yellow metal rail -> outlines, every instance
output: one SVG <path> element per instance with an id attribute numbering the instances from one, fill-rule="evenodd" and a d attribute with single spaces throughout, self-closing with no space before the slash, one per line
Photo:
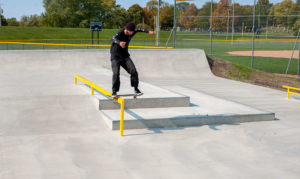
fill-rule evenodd
<path id="1" fill-rule="evenodd" d="M 77 81 L 79 80 L 88 85 L 91 87 L 91 95 L 94 95 L 94 90 L 96 90 L 105 95 L 111 98 L 111 99 L 115 99 L 111 97 L 112 94 L 106 90 L 100 87 L 86 79 L 77 75 L 74 76 L 75 84 L 76 85 L 77 85 Z M 120 97 L 118 97 L 116 101 L 120 104 L 120 136 L 123 136 L 124 122 L 124 108 L 125 102 L 124 104 L 124 99 Z"/>
<path id="2" fill-rule="evenodd" d="M 84 44 L 65 44 L 49 43 L 37 43 L 21 42 L 12 42 L 4 41 L 0 41 L 0 44 L 10 44 L 27 45 L 36 45 L 53 46 L 63 46 L 80 47 L 111 47 L 111 45 L 100 45 Z M 174 47 L 164 47 L 148 46 L 128 46 L 132 48 L 147 49 L 171 49 Z"/>
<path id="3" fill-rule="evenodd" d="M 291 90 L 299 91 L 300 92 L 300 89 L 298 88 L 287 86 L 282 86 L 283 88 L 287 88 L 287 99 L 289 99 L 290 95 L 291 94 L 300 95 L 300 93 L 299 93 L 292 91 Z"/>

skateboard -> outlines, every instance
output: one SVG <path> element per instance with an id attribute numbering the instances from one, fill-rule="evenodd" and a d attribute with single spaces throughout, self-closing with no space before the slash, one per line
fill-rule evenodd
<path id="1" fill-rule="evenodd" d="M 109 96 L 112 98 L 115 100 L 116 100 L 120 97 L 126 97 L 131 96 L 136 100 L 138 96 L 142 96 L 144 94 L 142 93 L 138 94 L 119 94 L 115 96 Z"/>

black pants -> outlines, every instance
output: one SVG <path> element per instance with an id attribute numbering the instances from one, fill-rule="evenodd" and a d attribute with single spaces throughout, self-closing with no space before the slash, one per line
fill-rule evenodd
<path id="1" fill-rule="evenodd" d="M 113 73 L 112 82 L 112 91 L 114 91 L 118 92 L 120 88 L 120 66 L 122 66 L 131 76 L 131 86 L 137 88 L 139 83 L 138 74 L 137 72 L 134 64 L 130 58 L 129 56 L 128 58 L 122 59 L 116 59 L 112 58 L 111 60 L 111 64 Z"/>

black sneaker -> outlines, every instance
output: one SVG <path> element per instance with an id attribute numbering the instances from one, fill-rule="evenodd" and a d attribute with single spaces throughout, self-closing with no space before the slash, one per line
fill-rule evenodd
<path id="1" fill-rule="evenodd" d="M 114 90 L 111 96 L 112 97 L 116 97 L 117 96 L 117 92 L 115 91 Z"/>
<path id="2" fill-rule="evenodd" d="M 139 95 L 144 94 L 137 88 L 134 89 L 135 93 L 135 94 Z"/>

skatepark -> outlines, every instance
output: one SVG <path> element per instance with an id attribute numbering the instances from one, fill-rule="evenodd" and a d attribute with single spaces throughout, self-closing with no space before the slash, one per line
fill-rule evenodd
<path id="1" fill-rule="evenodd" d="M 98 91 L 91 95 L 91 87 L 80 81 L 74 85 L 74 75 L 78 75 L 91 81 L 107 91 L 111 90 L 110 50 L 70 50 L 0 51 L 0 117 L 0 178 L 107 178 L 242 178 L 299 178 L 300 159 L 299 120 L 300 98 L 296 96 L 286 99 L 286 92 L 225 79 L 214 76 L 210 70 L 204 51 L 191 49 L 181 50 L 166 50 L 130 50 L 131 56 L 139 73 L 140 87 L 144 95 L 135 100 L 130 97 L 125 97 L 124 126 L 124 136 L 120 136 L 120 105 Z M 120 94 L 133 93 L 128 74 L 122 69 Z"/>

